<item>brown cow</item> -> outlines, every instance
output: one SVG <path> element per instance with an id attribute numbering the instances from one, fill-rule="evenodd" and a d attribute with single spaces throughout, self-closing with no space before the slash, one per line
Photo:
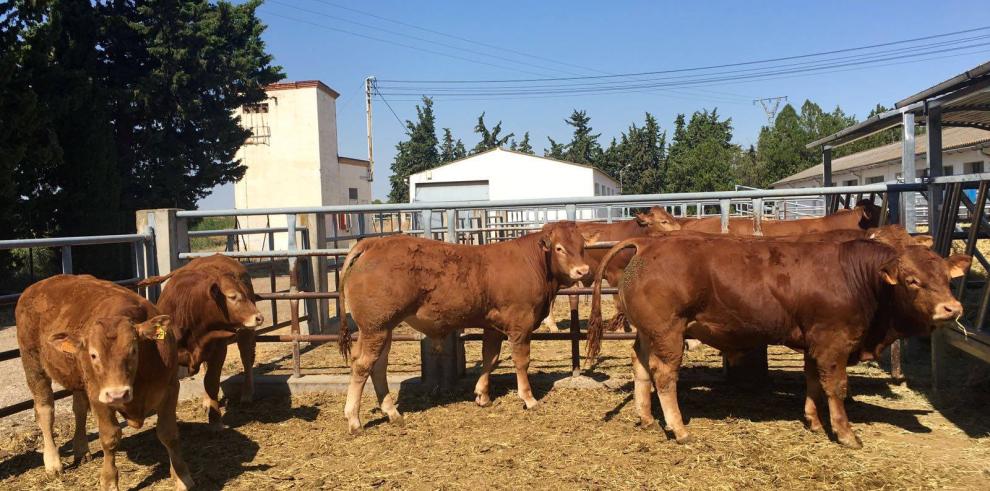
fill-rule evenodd
<path id="1" fill-rule="evenodd" d="M 852 210 L 840 210 L 833 214 L 822 217 L 793 220 L 761 220 L 761 234 L 765 236 L 774 236 L 795 235 L 849 229 L 864 229 L 878 227 L 882 210 L 871 201 L 862 199 Z M 721 217 L 717 216 L 701 218 L 674 218 L 664 210 L 660 209 L 653 212 L 659 216 L 665 215 L 676 220 L 681 226 L 681 230 L 710 233 L 715 234 L 721 233 Z M 752 218 L 734 217 L 729 219 L 728 230 L 729 235 L 755 235 L 755 224 Z"/>
<path id="2" fill-rule="evenodd" d="M 680 225 L 676 219 L 659 206 L 655 206 L 646 213 L 636 213 L 632 220 L 625 220 L 613 223 L 593 222 L 576 222 L 579 231 L 586 237 L 589 242 L 606 242 L 619 241 L 631 238 L 648 236 L 680 229 Z M 617 285 L 622 271 L 632 254 L 629 252 L 613 259 L 610 263 L 604 277 L 612 286 Z M 585 254 L 591 272 L 596 271 L 601 260 L 609 249 L 586 249 Z M 617 314 L 612 323 L 614 329 L 624 325 L 621 309 L 621 305 L 616 304 Z M 553 320 L 551 303 L 551 311 L 544 323 L 556 331 L 556 325 Z M 587 287 L 593 283 L 590 276 L 581 281 Z"/>
<path id="3" fill-rule="evenodd" d="M 584 258 L 584 239 L 572 221 L 545 225 L 541 231 L 506 242 L 477 246 L 453 244 L 406 236 L 393 236 L 363 240 L 353 247 L 344 262 L 340 282 L 341 319 L 346 319 L 348 307 L 360 333 L 356 351 L 351 359 L 352 372 L 345 411 L 351 433 L 361 432 L 360 399 L 366 381 L 370 373 L 381 409 L 394 424 L 403 420 L 387 390 L 386 369 L 393 327 L 404 321 L 437 342 L 460 327 L 483 327 L 485 338 L 499 339 L 503 333 L 511 341 L 519 394 L 528 409 L 537 406 L 527 376 L 530 336 L 547 313 L 551 300 L 562 285 L 570 285 L 588 275 L 589 269 Z M 489 405 L 489 376 L 498 353 L 483 349 L 483 370 L 475 389 L 477 404 Z M 341 351 L 348 356 L 350 336 L 341 336 Z"/>
<path id="4" fill-rule="evenodd" d="M 768 344 L 782 344 L 805 352 L 805 371 L 808 390 L 804 415 L 812 431 L 822 430 L 817 408 L 823 393 L 827 397 L 832 428 L 841 444 L 853 447 L 862 446 L 847 420 L 844 403 L 847 391 L 846 364 L 863 352 L 878 353 L 896 338 L 930 333 L 933 325 L 960 317 L 963 309 L 949 289 L 949 279 L 965 274 L 972 258 L 961 254 L 944 259 L 924 247 L 911 245 L 896 248 L 873 241 L 795 243 L 776 240 L 750 240 L 727 237 L 676 237 L 625 240 L 610 251 L 610 255 L 631 246 L 637 251 L 627 268 L 619 287 L 629 321 L 638 329 L 639 353 L 634 359 L 635 397 L 643 425 L 655 424 L 650 411 L 650 378 L 657 388 L 665 420 L 680 443 L 689 440 L 676 400 L 676 383 L 685 334 L 722 350 L 745 350 Z M 591 360 L 598 355 L 602 329 L 599 288 L 595 290 L 587 351 Z"/>
<path id="5" fill-rule="evenodd" d="M 227 351 L 227 340 L 236 335 L 246 379 L 242 387 L 242 401 L 250 401 L 253 395 L 254 329 L 262 325 L 264 318 L 255 304 L 257 298 L 246 269 L 240 262 L 222 255 L 215 255 L 197 259 L 165 276 L 149 278 L 141 284 L 153 284 L 168 280 L 157 305 L 161 311 L 172 316 L 179 336 L 180 363 L 194 373 L 198 372 L 201 362 L 206 362 L 203 403 L 211 429 L 223 429 L 219 399 L 220 378 Z"/>
<path id="6" fill-rule="evenodd" d="M 191 475 L 181 455 L 175 413 L 179 389 L 176 339 L 169 315 L 161 315 L 154 305 L 128 289 L 90 276 L 59 275 L 36 283 L 22 293 L 15 310 L 18 342 L 27 382 L 35 401 L 35 412 L 44 440 L 44 464 L 47 472 L 62 473 L 62 465 L 53 438 L 54 402 L 51 384 L 53 380 L 72 392 L 76 427 L 72 442 L 76 463 L 89 459 L 86 425 L 88 409 L 92 408 L 98 424 L 104 459 L 100 475 L 101 489 L 118 489 L 118 473 L 115 463 L 115 452 L 122 436 L 115 413 L 121 413 L 131 427 L 140 428 L 145 418 L 157 412 L 158 419 L 156 434 L 169 453 L 171 475 L 177 489 L 184 490 L 193 487 Z"/>

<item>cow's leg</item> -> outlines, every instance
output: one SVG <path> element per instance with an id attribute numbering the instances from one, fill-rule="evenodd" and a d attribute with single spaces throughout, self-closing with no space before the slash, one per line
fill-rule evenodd
<path id="1" fill-rule="evenodd" d="M 252 402 L 254 394 L 254 376 L 253 367 L 255 362 L 256 348 L 256 332 L 252 329 L 240 329 L 237 333 L 237 344 L 243 368 L 243 375 L 244 379 L 241 388 L 241 394 L 240 398 L 241 402 Z"/>
<path id="2" fill-rule="evenodd" d="M 388 358 L 392 341 L 392 331 L 387 329 L 386 334 L 385 342 L 380 355 L 372 367 L 371 378 L 376 394 L 379 406 L 383 412 L 387 415 L 391 423 L 401 426 L 405 423 L 402 414 L 397 410 L 396 403 L 392 394 L 390 394 L 387 379 L 387 370 Z"/>
<path id="3" fill-rule="evenodd" d="M 661 334 L 650 339 L 651 348 L 649 362 L 649 367 L 652 374 L 666 424 L 673 431 L 676 441 L 681 444 L 690 442 L 690 436 L 683 422 L 677 399 L 677 378 L 683 354 L 683 335 L 686 324 L 683 320 L 673 319 L 668 329 L 646 328 L 648 332 Z"/>
<path id="4" fill-rule="evenodd" d="M 483 332 L 482 349 L 482 371 L 476 384 L 474 392 L 477 395 L 475 401 L 479 406 L 486 407 L 491 404 L 490 393 L 490 379 L 491 373 L 498 362 L 501 350 L 502 336 L 499 332 L 492 329 L 485 329 Z"/>
<path id="5" fill-rule="evenodd" d="M 209 352 L 206 357 L 206 369 L 203 377 L 204 391 L 203 404 L 208 420 L 208 429 L 215 431 L 223 430 L 223 425 L 220 401 L 219 403 L 220 380 L 227 352 L 227 344 L 225 340 L 219 340 L 212 343 L 208 348 Z"/>
<path id="6" fill-rule="evenodd" d="M 818 405 L 822 400 L 823 395 L 821 382 L 815 360 L 805 352 L 804 361 L 804 370 L 806 379 L 807 391 L 804 409 L 805 420 L 810 431 L 815 432 L 819 432 L 823 430 L 819 414 Z"/>
<path id="7" fill-rule="evenodd" d="M 642 428 L 658 428 L 658 424 L 652 414 L 652 393 L 653 381 L 648 367 L 649 361 L 649 343 L 640 334 L 635 341 L 632 348 L 632 362 L 634 381 L 634 399 Z"/>
<path id="8" fill-rule="evenodd" d="M 73 391 L 72 395 L 73 399 L 73 405 L 72 407 L 75 419 L 75 429 L 72 442 L 74 458 L 74 463 L 78 465 L 89 461 L 91 457 L 89 452 L 89 448 L 86 430 L 86 426 L 89 409 L 89 402 L 88 397 L 85 391 Z"/>
<path id="9" fill-rule="evenodd" d="M 176 408 L 179 389 L 178 381 L 175 381 L 170 387 L 158 411 L 158 420 L 156 428 L 156 435 L 168 452 L 170 464 L 170 474 L 174 481 L 176 490 L 183 491 L 193 488 L 194 484 L 191 474 L 182 456 L 176 418 Z"/>
<path id="10" fill-rule="evenodd" d="M 54 428 L 54 397 L 51 385 L 51 379 L 43 372 L 39 361 L 33 357 L 27 356 L 22 359 L 29 388 L 33 395 L 35 415 L 43 437 L 43 459 L 46 472 L 54 474 L 61 474 L 63 469 L 58 450 L 53 438 Z"/>
<path id="11" fill-rule="evenodd" d="M 519 397 L 524 401 L 527 409 L 533 409 L 539 404 L 533 395 L 528 376 L 528 370 L 530 363 L 530 336 L 527 334 L 512 339 L 512 355 L 517 377 L 517 389 Z"/>
<path id="12" fill-rule="evenodd" d="M 372 368 L 379 358 L 386 342 L 386 331 L 390 331 L 391 327 L 385 328 L 359 329 L 359 336 L 351 362 L 351 379 L 348 389 L 344 412 L 345 416 L 348 420 L 349 431 L 352 435 L 360 433 L 363 429 L 360 419 L 360 404 L 365 385 Z"/>
<path id="13" fill-rule="evenodd" d="M 100 441 L 103 451 L 103 461 L 100 473 L 100 484 L 102 490 L 118 490 L 118 473 L 115 458 L 116 450 L 121 440 L 121 429 L 118 423 L 114 410 L 101 403 L 90 400 L 91 406 L 98 425 L 100 436 Z"/>
<path id="14" fill-rule="evenodd" d="M 546 317 L 542 323 L 549 331 L 554 332 L 558 332 L 559 330 L 553 316 L 553 308 L 554 300 L 555 299 L 551 298 L 549 309 Z"/>
<path id="15" fill-rule="evenodd" d="M 862 448 L 862 442 L 852 429 L 846 413 L 844 402 L 848 392 L 848 383 L 845 360 L 849 357 L 842 357 L 833 361 L 816 360 L 822 386 L 828 402 L 830 421 L 832 428 L 836 435 L 838 441 L 843 445 L 853 448 Z"/>

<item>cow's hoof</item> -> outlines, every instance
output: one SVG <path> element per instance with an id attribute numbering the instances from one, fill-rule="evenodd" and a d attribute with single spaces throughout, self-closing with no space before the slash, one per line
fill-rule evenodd
<path id="1" fill-rule="evenodd" d="M 476 396 L 475 402 L 478 406 L 483 407 L 489 407 L 492 405 L 492 401 L 488 395 L 480 394 Z"/>
<path id="2" fill-rule="evenodd" d="M 390 424 L 394 425 L 401 428 L 405 426 L 405 421 L 404 417 L 400 414 L 396 414 L 394 417 L 390 416 L 389 419 Z"/>
<path id="3" fill-rule="evenodd" d="M 538 401 L 534 400 L 530 401 L 524 401 L 525 403 L 525 408 L 529 411 L 534 411 L 540 409 L 541 405 L 542 404 Z"/>
<path id="4" fill-rule="evenodd" d="M 694 439 L 692 435 L 689 434 L 675 439 L 676 443 L 680 445 L 684 445 L 692 443 Z"/>
<path id="5" fill-rule="evenodd" d="M 84 452 L 86 453 L 78 454 L 74 455 L 73 465 L 77 466 L 84 465 L 92 460 L 92 455 L 88 452 Z"/>
<path id="6" fill-rule="evenodd" d="M 364 430 L 363 426 L 359 424 L 357 425 L 351 425 L 349 428 L 349 434 L 352 436 L 358 436 L 362 434 Z"/>
<path id="7" fill-rule="evenodd" d="M 662 432 L 660 425 L 658 421 L 655 420 L 651 422 L 645 422 L 641 421 L 636 424 L 637 428 L 643 431 L 653 431 Z"/>
<path id="8" fill-rule="evenodd" d="M 175 487 L 176 491 L 187 491 L 194 488 L 195 484 L 193 480 L 190 475 L 178 477 L 175 481 Z"/>
<path id="9" fill-rule="evenodd" d="M 807 424 L 806 426 L 807 430 L 813 433 L 820 433 L 824 432 L 824 429 L 821 423 L 813 424 Z"/>
<path id="10" fill-rule="evenodd" d="M 862 442 L 858 436 L 852 435 L 851 437 L 841 438 L 838 439 L 839 443 L 848 448 L 855 449 L 861 449 L 863 446 Z"/>

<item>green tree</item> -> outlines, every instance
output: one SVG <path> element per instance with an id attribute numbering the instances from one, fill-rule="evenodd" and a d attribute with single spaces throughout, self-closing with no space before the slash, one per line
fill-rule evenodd
<path id="1" fill-rule="evenodd" d="M 416 106 L 417 122 L 406 121 L 406 130 L 408 139 L 397 144 L 397 152 L 391 167 L 393 175 L 390 177 L 391 189 L 388 200 L 393 203 L 409 202 L 408 176 L 435 167 L 440 164 L 440 155 L 437 149 L 438 145 L 432 99 L 423 96 L 423 105 Z"/>
<path id="2" fill-rule="evenodd" d="M 560 160 L 564 160 L 566 157 L 566 145 L 561 143 L 556 142 L 552 137 L 548 137 L 550 147 L 544 150 L 544 156 L 550 158 Z"/>
<path id="3" fill-rule="evenodd" d="M 590 125 L 590 118 L 585 111 L 574 110 L 565 123 L 573 128 L 572 139 L 566 146 L 564 154 L 564 160 L 576 163 L 601 166 L 604 160 L 604 153 L 598 141 L 600 134 L 593 133 L 593 129 Z"/>
<path id="4" fill-rule="evenodd" d="M 623 194 L 644 194 L 660 192 L 666 160 L 666 133 L 662 132 L 654 116 L 646 112 L 644 126 L 639 127 L 634 123 L 621 135 L 619 140 L 614 139 L 604 154 L 604 162 L 600 165 L 606 172 L 620 180 Z"/>
<path id="5" fill-rule="evenodd" d="M 500 148 L 506 146 L 514 133 L 510 133 L 504 136 L 500 135 L 502 128 L 502 121 L 499 121 L 490 131 L 486 126 L 484 120 L 485 113 L 483 112 L 479 117 L 474 132 L 479 134 L 481 138 L 478 144 L 471 150 L 470 154 L 472 155 L 496 148 Z"/>
<path id="6" fill-rule="evenodd" d="M 695 112 L 687 124 L 683 115 L 678 115 L 675 121 L 674 137 L 669 149 L 664 188 L 664 192 L 688 192 L 728 190 L 732 188 L 732 162 L 739 150 L 738 146 L 731 143 L 732 133 L 731 118 L 721 120 L 716 109 L 711 111 L 706 110 Z"/>
<path id="7" fill-rule="evenodd" d="M 789 103 L 777 115 L 772 126 L 763 126 L 758 139 L 759 152 L 757 161 L 762 179 L 757 186 L 762 187 L 814 165 L 814 151 L 804 148 L 812 139 L 811 133 L 821 119 L 820 110 L 809 119 L 805 114 L 799 115 Z"/>
<path id="8" fill-rule="evenodd" d="M 448 128 L 443 128 L 444 133 L 439 152 L 439 162 L 442 164 L 458 160 L 464 158 L 466 155 L 466 151 L 464 146 L 460 139 L 454 140 L 451 130 Z"/>
<path id="9" fill-rule="evenodd" d="M 511 141 L 510 148 L 511 150 L 531 155 L 535 155 L 535 152 L 531 144 L 528 130 L 524 135 L 523 139 L 518 143 L 514 140 Z"/>

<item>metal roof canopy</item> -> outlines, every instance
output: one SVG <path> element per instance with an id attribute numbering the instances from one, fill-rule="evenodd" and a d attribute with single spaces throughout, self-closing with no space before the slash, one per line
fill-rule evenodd
<path id="1" fill-rule="evenodd" d="M 923 116 L 930 107 L 941 107 L 941 126 L 952 126 L 971 127 L 990 130 L 990 62 L 986 62 L 974 68 L 900 101 L 895 104 L 895 108 L 806 145 L 810 149 L 820 147 L 834 148 L 902 124 L 902 119 L 905 112 Z M 925 124 L 926 118 L 918 118 L 918 124 Z"/>

